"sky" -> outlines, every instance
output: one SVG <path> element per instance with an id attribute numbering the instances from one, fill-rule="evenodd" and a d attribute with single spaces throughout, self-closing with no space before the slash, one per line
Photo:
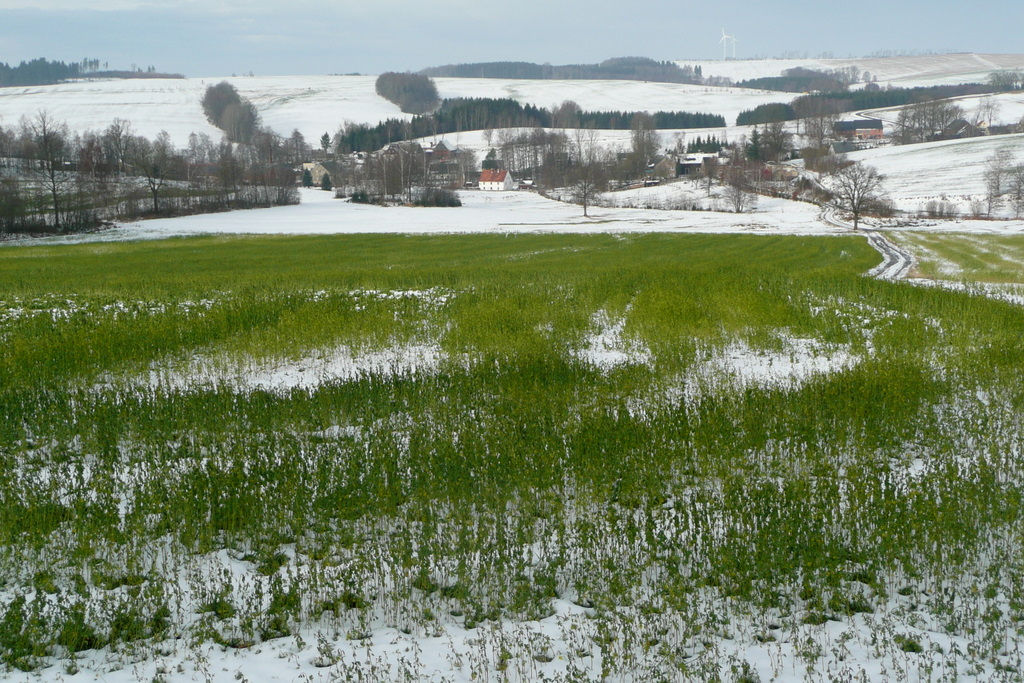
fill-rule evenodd
<path id="1" fill-rule="evenodd" d="M 114 68 L 149 67 L 193 77 L 240 75 L 290 75 L 410 71 L 450 63 L 489 61 L 525 61 L 557 64 L 598 62 L 612 57 L 641 56 L 662 60 L 722 58 L 721 31 L 736 37 L 736 58 L 791 57 L 861 57 L 883 52 L 891 54 L 937 52 L 1024 53 L 1024 1 L 991 0 L 976 9 L 952 0 L 858 0 L 854 4 L 822 0 L 645 0 L 523 0 L 491 3 L 448 0 L 245 0 L 0 0 L 0 61 L 12 64 L 39 57 L 71 61 L 94 57 Z"/>

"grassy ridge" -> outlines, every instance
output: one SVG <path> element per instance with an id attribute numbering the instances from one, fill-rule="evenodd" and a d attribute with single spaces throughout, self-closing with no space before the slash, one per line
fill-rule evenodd
<path id="1" fill-rule="evenodd" d="M 175 634 L 239 647 L 319 626 L 357 641 L 385 627 L 423 634 L 549 616 L 559 596 L 592 610 L 578 646 L 559 655 L 593 677 L 648 670 L 704 680 L 739 664 L 700 644 L 729 636 L 756 648 L 768 635 L 756 624 L 778 621 L 796 633 L 831 619 L 877 614 L 875 658 L 903 657 L 909 642 L 971 648 L 979 667 L 1013 664 L 1002 643 L 1024 606 L 1020 538 L 1020 374 L 1024 360 L 1018 310 L 1004 303 L 863 278 L 878 256 L 857 237 L 523 236 L 208 238 L 153 243 L 0 249 L 0 415 L 0 529 L 8 616 L 0 625 L 0 655 L 10 667 L 34 668 L 57 652 L 121 643 L 156 644 Z M 308 387 L 265 389 L 193 377 L 196 356 L 230 372 L 349 349 L 358 354 L 419 344 L 438 349 L 438 361 L 365 370 Z M 481 664 L 493 672 L 511 666 L 527 680 L 534 652 L 513 650 Z M 219 550 L 246 564 L 244 581 L 205 567 Z M 186 370 L 175 384 L 152 384 L 146 373 L 175 363 Z"/>

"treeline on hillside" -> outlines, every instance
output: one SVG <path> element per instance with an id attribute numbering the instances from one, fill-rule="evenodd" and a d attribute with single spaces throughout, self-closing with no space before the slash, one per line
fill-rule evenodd
<path id="1" fill-rule="evenodd" d="M 737 117 L 736 125 L 740 126 L 747 125 L 756 125 L 774 122 L 792 120 L 796 118 L 796 114 L 792 105 L 785 103 L 769 103 L 758 106 L 751 110 L 745 110 L 739 113 Z"/>
<path id="2" fill-rule="evenodd" d="M 844 91 L 850 85 L 864 80 L 871 81 L 870 74 L 866 72 L 862 74 L 858 68 L 854 66 L 844 68 L 832 70 L 815 70 L 802 67 L 797 67 L 784 70 L 780 76 L 749 79 L 735 83 L 739 87 L 787 92 Z"/>
<path id="3" fill-rule="evenodd" d="M 63 81 L 80 77 L 82 70 L 81 65 L 76 63 L 68 64 L 58 61 L 51 61 L 41 58 L 21 63 L 17 67 L 12 67 L 5 63 L 0 63 L 0 87 L 15 86 L 46 85 L 58 83 Z"/>
<path id="4" fill-rule="evenodd" d="M 421 74 L 434 77 L 493 78 L 544 80 L 560 79 L 569 80 L 639 80 L 657 82 L 700 84 L 704 82 L 701 67 L 682 66 L 668 61 L 661 62 L 643 57 L 623 57 L 606 60 L 598 64 L 544 65 L 527 62 L 490 62 L 446 65 L 424 69 Z"/>
<path id="5" fill-rule="evenodd" d="M 992 85 L 972 84 L 960 84 L 928 87 L 871 89 L 848 91 L 832 91 L 813 93 L 796 98 L 792 103 L 772 103 L 760 105 L 751 110 L 744 110 L 737 116 L 737 125 L 757 125 L 774 122 L 794 120 L 826 110 L 835 113 L 889 108 L 962 96 L 987 94 L 993 92 Z"/>
<path id="6" fill-rule="evenodd" d="M 994 89 L 989 85 L 973 83 L 968 84 L 933 86 L 927 87 L 858 90 L 843 92 L 824 92 L 805 95 L 798 98 L 793 102 L 793 107 L 799 110 L 801 101 L 808 100 L 835 100 L 841 112 L 894 107 L 926 101 L 992 93 Z"/>
<path id="7" fill-rule="evenodd" d="M 990 74 L 988 80 L 989 84 L 998 91 L 1012 91 L 1024 89 L 1024 70 L 1001 70 Z"/>
<path id="8" fill-rule="evenodd" d="M 440 102 L 436 86 L 432 79 L 424 75 L 409 73 L 386 72 L 377 77 L 376 84 L 376 91 L 378 95 L 398 105 L 403 112 L 413 114 L 424 114 L 434 109 Z"/>
<path id="9" fill-rule="evenodd" d="M 229 141 L 245 144 L 251 143 L 260 126 L 260 118 L 258 112 L 253 104 L 240 96 L 236 88 L 226 80 L 208 87 L 201 101 L 204 113 L 209 123 L 222 130 Z"/>
<path id="10" fill-rule="evenodd" d="M 46 85 L 82 78 L 183 78 L 182 74 L 172 74 L 157 72 L 155 67 L 149 66 L 146 71 L 138 70 L 127 71 L 121 70 L 100 70 L 100 60 L 88 58 L 79 63 L 67 63 L 39 58 L 27 62 L 23 61 L 17 66 L 13 67 L 5 63 L 0 63 L 0 87 Z"/>
<path id="11" fill-rule="evenodd" d="M 416 116 L 409 121 L 390 119 L 373 126 L 361 124 L 348 124 L 335 141 L 336 148 L 342 152 L 373 151 L 391 143 L 436 135 L 475 130 L 509 128 L 567 128 L 586 127 L 623 130 L 629 129 L 635 112 L 583 112 L 573 102 L 567 102 L 552 110 L 522 104 L 510 98 L 456 98 L 444 100 L 433 114 Z M 684 112 L 656 112 L 652 115 L 656 128 L 702 128 L 725 127 L 725 119 L 719 115 Z"/>
<path id="12" fill-rule="evenodd" d="M 275 151 L 262 145 L 237 145 L 225 140 L 219 143 L 202 134 L 192 134 L 187 148 L 176 148 L 165 131 L 153 139 L 135 134 L 130 123 L 116 118 L 104 131 L 72 134 L 67 125 L 43 111 L 13 127 L 0 126 L 0 235 L 81 231 L 92 229 L 109 220 L 133 220 L 146 215 L 175 215 L 298 203 L 293 160 L 303 158 L 308 150 L 297 148 L 286 163 L 275 162 Z"/>
<path id="13" fill-rule="evenodd" d="M 652 114 L 655 129 L 708 128 L 725 127 L 726 123 L 724 117 L 720 115 L 702 113 L 682 112 L 668 112 L 660 111 Z M 578 115 L 579 127 L 612 130 L 624 130 L 629 129 L 636 112 L 627 112 L 617 111 L 601 112 L 581 111 Z"/>
<path id="14" fill-rule="evenodd" d="M 736 86 L 787 92 L 795 92 L 834 96 L 838 93 L 854 99 L 856 108 L 878 108 L 907 105 L 923 98 L 932 99 L 1024 89 L 1024 70 L 1002 70 L 993 72 L 989 75 L 986 86 L 977 83 L 913 88 L 881 88 L 873 82 L 870 72 L 859 73 L 857 67 L 851 66 L 842 69 L 819 71 L 799 67 L 783 71 L 781 76 L 752 79 L 739 82 Z M 867 84 L 862 90 L 849 91 L 849 86 L 862 81 Z"/>

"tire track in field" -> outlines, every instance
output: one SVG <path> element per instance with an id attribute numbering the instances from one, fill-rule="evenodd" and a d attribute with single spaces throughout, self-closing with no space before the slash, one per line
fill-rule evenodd
<path id="1" fill-rule="evenodd" d="M 905 279 L 915 264 L 915 260 L 913 256 L 899 247 L 877 230 L 862 228 L 855 231 L 865 235 L 870 245 L 882 255 L 883 261 L 869 271 L 866 275 L 885 280 L 898 280 Z M 823 206 L 820 219 L 827 224 L 840 228 L 854 230 L 853 226 L 836 215 L 836 208 L 829 206 Z"/>

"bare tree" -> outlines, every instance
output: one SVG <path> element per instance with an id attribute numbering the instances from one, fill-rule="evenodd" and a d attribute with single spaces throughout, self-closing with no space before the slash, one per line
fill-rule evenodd
<path id="1" fill-rule="evenodd" d="M 225 200 L 229 202 L 236 199 L 244 177 L 244 165 L 242 161 L 235 153 L 235 146 L 225 139 L 221 143 L 217 151 L 216 163 L 217 167 L 217 177 L 221 190 L 225 196 Z"/>
<path id="2" fill-rule="evenodd" d="M 984 177 L 986 190 L 985 197 L 987 213 L 990 217 L 994 211 L 998 209 L 1002 202 L 1002 198 L 1006 190 L 1006 184 L 1010 171 L 1011 153 L 1006 149 L 1001 149 L 994 152 L 986 161 L 984 172 Z"/>
<path id="3" fill-rule="evenodd" d="M 0 126 L 0 159 L 8 159 L 16 155 L 16 132 L 1 125 Z M 4 169 L 0 164 L 0 173 Z"/>
<path id="4" fill-rule="evenodd" d="M 177 155 L 167 132 L 163 130 L 153 142 L 141 136 L 133 138 L 128 150 L 128 164 L 140 176 L 145 179 L 147 188 L 151 196 L 153 213 L 160 213 L 160 196 L 165 185 L 182 164 L 183 160 Z"/>
<path id="5" fill-rule="evenodd" d="M 834 126 L 839 117 L 841 107 L 835 100 L 813 98 L 800 98 L 797 104 L 798 108 L 797 115 L 803 120 L 804 128 L 804 133 L 810 145 L 818 148 L 823 147 L 828 140 L 833 136 Z"/>
<path id="6" fill-rule="evenodd" d="M 479 164 L 476 153 L 470 149 L 460 149 L 455 156 L 455 161 L 458 174 L 458 183 L 460 187 L 465 186 L 467 182 L 478 175 L 477 171 Z"/>
<path id="7" fill-rule="evenodd" d="M 894 138 L 898 144 L 909 144 L 936 139 L 955 122 L 964 117 L 964 110 L 957 104 L 949 100 L 928 100 L 909 105 L 900 110 L 897 120 Z"/>
<path id="8" fill-rule="evenodd" d="M 116 204 L 116 184 L 114 178 L 117 164 L 107 156 L 102 137 L 94 133 L 87 132 L 83 137 L 78 154 L 78 167 L 76 177 L 78 193 L 83 198 L 88 197 L 90 202 L 95 206 L 111 207 Z"/>
<path id="9" fill-rule="evenodd" d="M 976 109 L 972 122 L 974 126 L 979 127 L 984 125 L 989 126 L 993 125 L 999 112 L 1000 106 L 998 101 L 991 95 L 987 95 L 981 98 Z"/>
<path id="10" fill-rule="evenodd" d="M 710 197 L 713 185 L 719 174 L 719 165 L 717 156 L 705 157 L 701 165 L 700 180 L 706 191 L 706 195 Z"/>
<path id="11" fill-rule="evenodd" d="M 882 202 L 882 189 L 884 177 L 874 167 L 856 162 L 841 168 L 823 180 L 823 184 L 832 196 L 832 205 L 853 215 L 854 229 L 858 229 L 861 215 Z"/>
<path id="12" fill-rule="evenodd" d="M 309 148 L 302 133 L 297 129 L 294 128 L 286 144 L 289 161 L 294 164 L 297 164 L 307 160 L 309 152 Z"/>
<path id="13" fill-rule="evenodd" d="M 1020 218 L 1024 213 L 1024 163 L 1014 167 L 1010 170 L 1008 196 L 1016 218 Z"/>
<path id="14" fill-rule="evenodd" d="M 117 171 L 122 174 L 126 168 L 126 159 L 128 146 L 134 133 L 131 123 L 116 117 L 111 124 L 106 128 L 103 134 L 104 145 L 108 156 L 116 166 Z"/>
<path id="15" fill-rule="evenodd" d="M 654 118 L 646 112 L 637 112 L 631 120 L 631 145 L 629 157 L 631 175 L 635 178 L 643 178 L 649 164 L 657 152 L 659 147 L 660 138 L 655 126 Z"/>
<path id="16" fill-rule="evenodd" d="M 604 188 L 606 181 L 606 159 L 598 141 L 595 129 L 575 129 L 572 139 L 572 165 L 569 175 L 572 191 L 576 201 L 582 205 L 584 217 L 589 217 L 588 208 L 597 194 Z"/>
<path id="17" fill-rule="evenodd" d="M 30 153 L 29 157 L 33 159 L 32 174 L 48 196 L 54 219 L 54 226 L 59 232 L 64 226 L 65 199 L 68 190 L 74 183 L 73 175 L 67 172 L 66 165 L 71 152 L 70 135 L 66 123 L 57 121 L 45 111 L 40 111 L 34 118 L 22 120 L 23 137 Z"/>
<path id="18" fill-rule="evenodd" d="M 964 118 L 965 114 L 963 108 L 958 104 L 950 100 L 939 99 L 923 104 L 925 126 L 927 133 L 927 137 L 934 138 L 938 137 L 955 122 Z"/>
<path id="19" fill-rule="evenodd" d="M 413 200 L 413 190 L 418 181 L 422 182 L 423 156 L 422 148 L 416 143 L 408 142 L 392 144 L 392 149 L 396 150 L 396 155 L 400 176 L 400 184 L 406 195 L 406 201 L 411 204 Z"/>
<path id="20" fill-rule="evenodd" d="M 268 127 L 259 127 L 252 133 L 251 140 L 251 144 L 255 151 L 257 161 L 261 164 L 273 164 L 280 161 L 280 154 L 283 143 L 281 137 Z"/>
<path id="21" fill-rule="evenodd" d="M 757 196 L 753 191 L 753 187 L 746 169 L 744 165 L 735 160 L 733 164 L 729 166 L 726 172 L 725 199 L 736 213 L 741 213 L 753 209 L 757 201 Z"/>
<path id="22" fill-rule="evenodd" d="M 556 128 L 571 129 L 579 128 L 581 110 L 578 104 L 571 100 L 565 100 L 552 114 L 552 127 Z"/>
<path id="23" fill-rule="evenodd" d="M 19 230 L 29 223 L 30 210 L 29 209 L 30 203 L 22 191 L 19 182 L 14 179 L 0 177 L 0 235 Z"/>

